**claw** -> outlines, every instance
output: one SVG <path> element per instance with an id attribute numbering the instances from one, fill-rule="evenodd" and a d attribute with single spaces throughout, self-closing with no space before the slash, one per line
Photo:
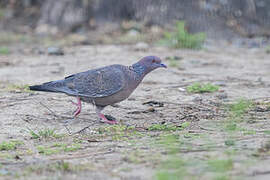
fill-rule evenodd
<path id="1" fill-rule="evenodd" d="M 77 108 L 74 114 L 72 115 L 75 117 L 79 114 L 80 114 L 82 108 L 81 105 L 81 101 L 79 97 L 77 97 L 77 103 L 76 103 L 72 101 L 71 100 L 72 104 L 73 104 L 77 106 Z"/>
<path id="2" fill-rule="evenodd" d="M 104 123 L 113 124 L 117 124 L 119 123 L 115 120 L 108 120 L 105 116 L 104 114 L 100 113 L 98 115 L 100 119 L 104 121 Z"/>

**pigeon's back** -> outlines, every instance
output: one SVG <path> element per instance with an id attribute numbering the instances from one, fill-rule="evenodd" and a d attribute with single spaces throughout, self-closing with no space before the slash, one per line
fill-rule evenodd
<path id="1" fill-rule="evenodd" d="M 116 93 L 122 89 L 125 85 L 125 75 L 123 70 L 127 67 L 120 65 L 110 65 L 112 66 L 107 66 L 102 68 L 91 70 L 84 72 L 72 75 L 65 78 L 65 86 L 67 86 L 71 92 L 66 92 L 71 94 L 71 95 L 87 97 L 104 97 L 109 96 Z"/>
<path id="2" fill-rule="evenodd" d="M 126 82 L 124 70 L 128 67 L 121 65 L 112 65 L 104 67 L 75 74 L 74 74 L 65 78 L 64 80 L 54 81 L 35 86 L 31 86 L 30 89 L 33 90 L 43 91 L 58 92 L 65 93 L 69 95 L 89 98 L 93 98 L 106 97 L 114 94 L 120 91 L 124 88 Z"/>

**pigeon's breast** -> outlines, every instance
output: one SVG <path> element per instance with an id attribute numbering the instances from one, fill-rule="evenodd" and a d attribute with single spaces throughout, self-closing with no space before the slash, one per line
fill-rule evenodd
<path id="1" fill-rule="evenodd" d="M 119 91 L 109 96 L 101 97 L 96 97 L 92 99 L 88 99 L 82 98 L 82 100 L 88 102 L 93 103 L 98 106 L 103 106 L 112 105 L 116 103 L 120 102 L 128 98 L 131 94 L 137 87 L 139 85 L 140 81 L 139 82 L 133 73 L 134 72 L 124 72 L 128 74 L 125 75 L 125 80 L 126 82 L 124 88 Z"/>
<path id="2" fill-rule="evenodd" d="M 107 97 L 96 98 L 94 99 L 94 103 L 99 106 L 103 106 L 112 105 L 114 104 L 122 101 L 129 97 L 130 95 L 133 91 L 134 90 L 131 90 L 127 91 L 119 91 L 119 92 Z"/>

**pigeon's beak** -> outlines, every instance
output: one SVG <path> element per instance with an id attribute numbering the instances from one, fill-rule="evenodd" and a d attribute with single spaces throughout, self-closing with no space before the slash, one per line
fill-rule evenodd
<path id="1" fill-rule="evenodd" d="M 160 67 L 167 68 L 167 66 L 165 64 L 161 63 L 160 62 Z"/>

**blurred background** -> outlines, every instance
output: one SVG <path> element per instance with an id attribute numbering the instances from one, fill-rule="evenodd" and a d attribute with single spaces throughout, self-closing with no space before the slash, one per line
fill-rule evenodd
<path id="1" fill-rule="evenodd" d="M 68 44 L 84 44 L 107 43 L 133 43 L 138 41 L 155 42 L 164 36 L 164 31 L 174 30 L 176 21 L 185 21 L 185 30 L 190 33 L 202 32 L 206 33 L 207 39 L 214 39 L 231 41 L 237 45 L 259 46 L 267 42 L 270 35 L 270 2 L 266 0 L 170 0 L 165 1 L 161 0 L 127 0 L 123 1 L 119 0 L 26 0 L 0 0 L 0 30 L 2 34 L 0 38 L 1 45 L 18 41 L 25 43 L 31 41 L 33 36 L 41 39 L 41 41 L 49 43 L 48 36 L 53 36 L 61 39 L 66 38 Z M 250 44 L 242 38 L 255 38 L 255 41 Z"/>

